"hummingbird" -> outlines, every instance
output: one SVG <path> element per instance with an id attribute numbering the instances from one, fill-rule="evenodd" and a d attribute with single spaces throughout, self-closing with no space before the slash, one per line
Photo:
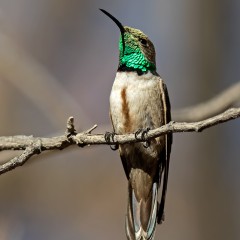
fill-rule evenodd
<path id="1" fill-rule="evenodd" d="M 117 24 L 120 30 L 119 51 L 119 62 L 117 71 L 110 95 L 110 117 L 112 124 L 114 134 L 122 134 L 135 133 L 135 137 L 139 138 L 139 133 L 143 141 L 145 139 L 148 131 L 162 126 L 171 121 L 171 110 L 167 87 L 156 70 L 155 49 L 153 44 L 146 34 L 139 30 L 134 28 L 122 25 L 118 20 L 105 10 L 99 9 Z M 170 133 L 147 141 L 147 145 L 143 142 L 120 144 L 119 151 L 122 163 L 128 182 L 128 201 L 126 218 L 125 223 L 126 233 L 128 240 L 147 240 L 154 239 L 156 224 L 161 223 L 164 219 L 164 210 L 167 188 L 170 156 L 172 141 L 172 134 Z"/>

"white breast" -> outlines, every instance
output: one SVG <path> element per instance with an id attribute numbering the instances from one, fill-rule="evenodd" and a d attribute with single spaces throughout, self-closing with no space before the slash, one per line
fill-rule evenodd
<path id="1" fill-rule="evenodd" d="M 112 89 L 110 97 L 110 111 L 112 122 L 115 132 L 120 134 L 128 132 L 134 132 L 140 128 L 145 128 L 147 127 L 154 128 L 162 125 L 163 121 L 162 113 L 161 109 L 162 109 L 160 86 L 162 82 L 161 78 L 150 73 L 144 74 L 140 76 L 135 72 L 118 72 L 115 79 Z"/>

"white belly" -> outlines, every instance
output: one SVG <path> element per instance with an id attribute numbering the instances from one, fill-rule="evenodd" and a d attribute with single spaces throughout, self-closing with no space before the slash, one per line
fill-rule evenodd
<path id="1" fill-rule="evenodd" d="M 155 128 L 163 125 L 163 109 L 161 97 L 161 91 L 162 81 L 160 77 L 156 76 L 151 73 L 144 74 L 140 76 L 135 72 L 118 72 L 115 79 L 112 89 L 110 97 L 110 113 L 112 121 L 113 126 L 116 133 L 121 134 L 135 132 L 140 128 L 147 128 L 145 127 Z"/>

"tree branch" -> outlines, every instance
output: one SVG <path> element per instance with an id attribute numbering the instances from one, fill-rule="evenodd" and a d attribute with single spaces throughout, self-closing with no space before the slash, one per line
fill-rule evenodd
<path id="1" fill-rule="evenodd" d="M 181 109 L 173 111 L 173 120 L 178 121 L 194 122 L 202 120 L 211 117 L 224 111 L 231 107 L 237 106 L 235 105 L 240 102 L 240 82 L 237 82 L 237 83 L 231 86 L 227 89 L 211 99 L 207 101 L 194 106 Z"/>
<path id="2" fill-rule="evenodd" d="M 15 168 L 19 166 L 22 166 L 29 158 L 35 154 L 39 153 L 39 149 L 35 147 L 31 146 L 30 146 L 26 148 L 19 156 L 15 157 L 9 161 L 4 164 L 3 163 L 0 167 L 0 174 L 2 174 L 9 171 L 14 169 Z"/>
<path id="3" fill-rule="evenodd" d="M 32 136 L 20 136 L 0 137 L 0 151 L 7 150 L 25 150 L 17 157 L 15 157 L 2 165 L 0 165 L 0 174 L 7 172 L 19 166 L 22 166 L 28 159 L 34 155 L 39 154 L 44 151 L 57 149 L 61 150 L 66 148 L 71 145 L 77 145 L 83 147 L 87 145 L 112 144 L 121 144 L 128 143 L 141 142 L 141 140 L 135 138 L 135 133 L 124 135 L 115 135 L 113 141 L 106 142 L 104 134 L 98 134 L 92 135 L 91 133 L 97 126 L 96 124 L 88 130 L 80 133 L 76 133 L 74 126 L 74 121 L 73 117 L 70 117 L 67 122 L 67 129 L 64 135 L 56 137 L 46 138 L 36 138 Z M 224 122 L 235 119 L 240 117 L 240 108 L 231 108 L 223 113 L 207 119 L 205 120 L 191 123 L 181 122 L 171 122 L 159 128 L 149 131 L 147 135 L 146 140 L 148 140 L 172 132 L 172 133 L 181 132 L 200 132 L 207 128 L 211 127 Z"/>

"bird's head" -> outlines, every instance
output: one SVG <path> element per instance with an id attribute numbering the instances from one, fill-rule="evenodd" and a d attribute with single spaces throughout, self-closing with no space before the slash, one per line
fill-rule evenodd
<path id="1" fill-rule="evenodd" d="M 119 28 L 121 33 L 119 44 L 119 70 L 136 71 L 141 71 L 143 74 L 149 71 L 153 72 L 157 71 L 156 70 L 155 49 L 153 44 L 147 36 L 141 31 L 132 27 L 124 26 L 114 17 L 106 11 L 102 9 L 99 9 L 114 21 Z"/>

